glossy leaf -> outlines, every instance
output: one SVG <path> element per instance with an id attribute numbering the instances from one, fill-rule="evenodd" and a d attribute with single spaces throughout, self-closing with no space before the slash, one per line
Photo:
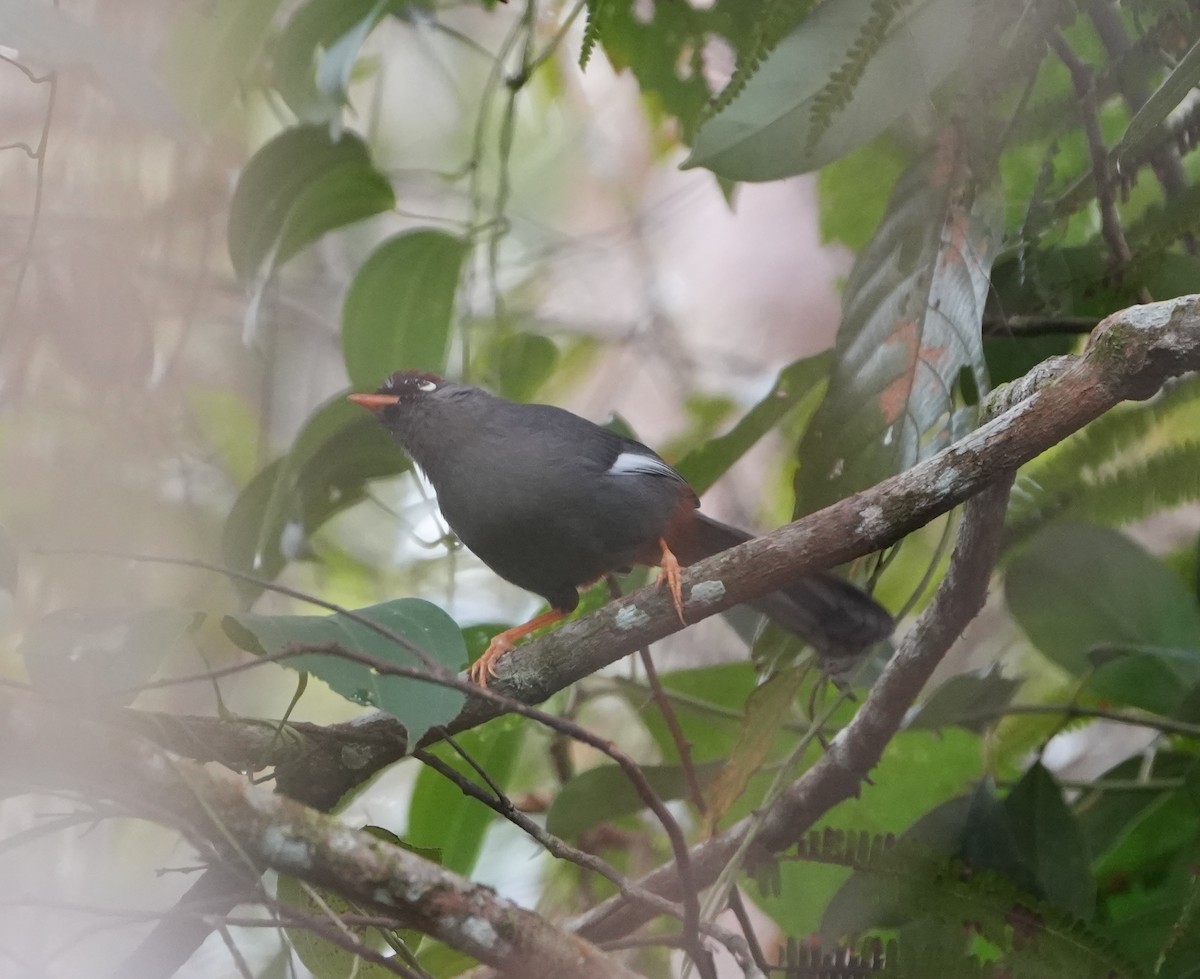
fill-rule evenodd
<path id="1" fill-rule="evenodd" d="M 1040 532 L 1010 567 L 1004 585 L 1009 609 L 1032 642 L 1045 655 L 1075 676 L 1085 675 L 1099 664 L 1092 654 L 1106 649 L 1149 657 L 1139 668 L 1128 669 L 1128 656 L 1122 655 L 1103 667 L 1090 685 L 1099 695 L 1168 714 L 1200 680 L 1200 608 L 1181 580 L 1167 567 L 1122 534 L 1104 528 L 1061 522 Z"/>
<path id="2" fill-rule="evenodd" d="M 461 268 L 470 248 L 466 241 L 440 231 L 422 230 L 404 233 L 387 240 L 373 252 L 359 270 L 347 294 L 342 315 L 343 354 L 351 383 L 362 390 L 373 390 L 394 370 L 402 368 L 444 372 L 448 353 L 454 304 Z"/>
<path id="3" fill-rule="evenodd" d="M 410 806 L 406 838 L 411 844 L 438 848 L 441 852 L 441 864 L 448 869 L 466 876 L 472 871 L 481 851 L 485 833 L 497 814 L 480 802 L 465 798 L 459 788 L 434 770 L 426 767 L 418 775 Z M 509 718 L 480 730 L 465 731 L 455 736 L 456 743 L 501 787 L 507 786 L 519 756 L 527 725 Z M 432 749 L 445 761 L 466 777 L 478 781 L 478 775 L 457 753 L 444 745 Z"/>
<path id="4" fill-rule="evenodd" d="M 555 798 L 547 817 L 547 831 L 568 840 L 577 840 L 585 831 L 602 823 L 638 813 L 645 808 L 645 804 L 623 771 L 616 765 L 604 764 L 577 775 L 566 783 Z M 665 801 L 689 798 L 688 784 L 682 768 L 677 765 L 642 766 L 641 771 L 659 798 Z M 702 789 L 710 785 L 724 763 L 714 761 L 694 764 L 695 775 Z"/>
<path id="5" fill-rule="evenodd" d="M 52 694 L 67 697 L 85 695 L 91 700 L 102 700 L 109 705 L 128 704 L 136 698 L 140 686 L 152 677 L 165 657 L 169 656 L 184 636 L 199 625 L 205 614 L 185 609 L 164 607 L 141 609 L 99 609 L 71 608 L 54 611 L 34 622 L 26 633 L 19 649 L 32 684 Z"/>
<path id="6" fill-rule="evenodd" d="M 1004 807 L 1019 850 L 1032 872 L 1041 893 L 1056 906 L 1084 921 L 1091 920 L 1095 908 L 1096 888 L 1090 869 L 1091 857 L 1079 825 L 1063 799 L 1062 791 L 1049 772 L 1039 763 L 1034 763 L 1004 800 Z"/>
<path id="7" fill-rule="evenodd" d="M 828 392 L 807 430 L 798 451 L 800 466 L 796 480 L 797 514 L 806 514 L 843 498 L 936 453 L 954 438 L 955 391 L 962 371 L 971 371 L 978 392 L 989 388 L 981 347 L 981 321 L 989 285 L 988 274 L 998 238 L 998 218 L 990 196 L 979 194 L 970 210 L 964 209 L 962 197 L 972 180 L 953 142 L 948 138 L 932 157 L 913 167 L 894 189 L 888 213 L 870 245 L 859 256 L 847 282 Z"/>
<path id="8" fill-rule="evenodd" d="M 735 99 L 702 125 L 684 167 L 704 167 L 725 178 L 742 181 L 774 180 L 818 169 L 872 139 L 916 107 L 928 103 L 934 91 L 955 71 L 965 57 L 976 6 L 963 0 L 930 0 L 890 6 L 894 14 L 885 25 L 878 21 L 879 4 L 872 0 L 842 0 L 822 5 L 772 51 Z"/>
<path id="9" fill-rule="evenodd" d="M 246 282 L 254 279 L 268 260 L 278 266 L 324 233 L 392 208 L 396 201 L 389 181 L 373 167 L 367 147 L 359 137 L 346 132 L 334 141 L 324 126 L 301 126 L 283 132 L 261 148 L 244 167 L 234 191 L 228 227 L 228 248 L 235 271 Z"/>
<path id="10" fill-rule="evenodd" d="M 419 740 L 430 727 L 450 721 L 459 711 L 465 698 L 459 691 L 426 681 L 382 673 L 370 666 L 350 660 L 333 652 L 307 652 L 279 659 L 281 665 L 309 673 L 325 681 L 333 690 L 352 702 L 386 711 L 404 723 L 411 744 Z M 259 655 L 281 653 L 297 646 L 333 645 L 370 656 L 387 664 L 427 669 L 411 650 L 362 623 L 339 613 L 325 616 L 271 615 L 246 614 L 227 616 L 222 623 L 229 638 L 241 648 Z M 458 627 L 440 608 L 419 599 L 399 599 L 355 611 L 360 615 L 403 637 L 450 671 L 460 670 L 466 663 L 466 650 Z"/>

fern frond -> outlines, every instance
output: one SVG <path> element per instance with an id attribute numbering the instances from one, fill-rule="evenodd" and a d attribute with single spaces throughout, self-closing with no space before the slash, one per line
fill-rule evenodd
<path id="1" fill-rule="evenodd" d="M 698 121 L 702 123 L 726 107 L 739 95 L 753 75 L 757 73 L 763 61 L 793 29 L 805 19 L 817 5 L 817 0 L 767 0 L 754 31 L 753 41 L 739 59 L 730 80 L 722 90 L 710 103 Z"/>
<path id="2" fill-rule="evenodd" d="M 1162 510 L 1200 500 L 1200 442 L 1187 442 L 1167 449 L 1138 464 L 1125 468 L 1091 485 L 1083 485 L 1067 509 L 1068 514 L 1109 526 L 1126 524 Z"/>
<path id="3" fill-rule="evenodd" d="M 600 28 L 599 24 L 601 9 L 605 4 L 607 0 L 586 0 L 586 22 L 583 35 L 579 63 L 580 70 L 585 70 L 600 36 Z"/>
<path id="4" fill-rule="evenodd" d="M 815 95 L 810 113 L 807 149 L 811 152 L 830 127 L 836 114 L 848 105 L 871 60 L 884 45 L 896 18 L 913 0 L 872 0 L 870 13 L 862 26 L 843 63 L 832 73 L 823 89 Z"/>

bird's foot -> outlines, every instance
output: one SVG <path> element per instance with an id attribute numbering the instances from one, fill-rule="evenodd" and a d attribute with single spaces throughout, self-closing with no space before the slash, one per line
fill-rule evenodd
<path id="1" fill-rule="evenodd" d="M 468 677 L 479 686 L 487 688 L 489 679 L 499 678 L 496 665 L 500 658 L 515 648 L 513 640 L 509 634 L 516 630 L 508 630 L 498 634 L 492 638 L 486 650 L 468 669 Z"/>
<path id="2" fill-rule="evenodd" d="M 501 657 L 515 648 L 516 641 L 536 630 L 564 618 L 566 613 L 553 609 L 537 616 L 532 620 L 499 633 L 492 638 L 486 650 L 468 669 L 468 677 L 474 682 L 483 687 L 487 687 L 489 678 L 494 679 L 500 676 L 495 666 Z"/>
<path id="3" fill-rule="evenodd" d="M 670 591 L 677 615 L 681 623 L 686 624 L 683 612 L 682 585 L 681 581 L 682 575 L 680 563 L 664 540 L 660 540 L 661 556 L 659 565 L 661 572 L 658 582 L 659 588 L 665 583 Z"/>

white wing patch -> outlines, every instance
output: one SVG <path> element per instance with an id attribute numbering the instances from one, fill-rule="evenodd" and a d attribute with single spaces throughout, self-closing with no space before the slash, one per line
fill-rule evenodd
<path id="1" fill-rule="evenodd" d="M 632 451 L 625 451 L 620 454 L 609 469 L 609 474 L 622 475 L 651 475 L 665 477 L 682 481 L 682 477 L 667 463 L 656 457 Z"/>

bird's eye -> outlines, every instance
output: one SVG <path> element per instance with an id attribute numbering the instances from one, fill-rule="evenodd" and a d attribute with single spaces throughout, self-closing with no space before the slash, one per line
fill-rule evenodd
<path id="1" fill-rule="evenodd" d="M 438 385 L 434 381 L 426 379 L 418 379 L 416 382 L 416 386 L 420 391 L 428 393 L 436 390 Z"/>

